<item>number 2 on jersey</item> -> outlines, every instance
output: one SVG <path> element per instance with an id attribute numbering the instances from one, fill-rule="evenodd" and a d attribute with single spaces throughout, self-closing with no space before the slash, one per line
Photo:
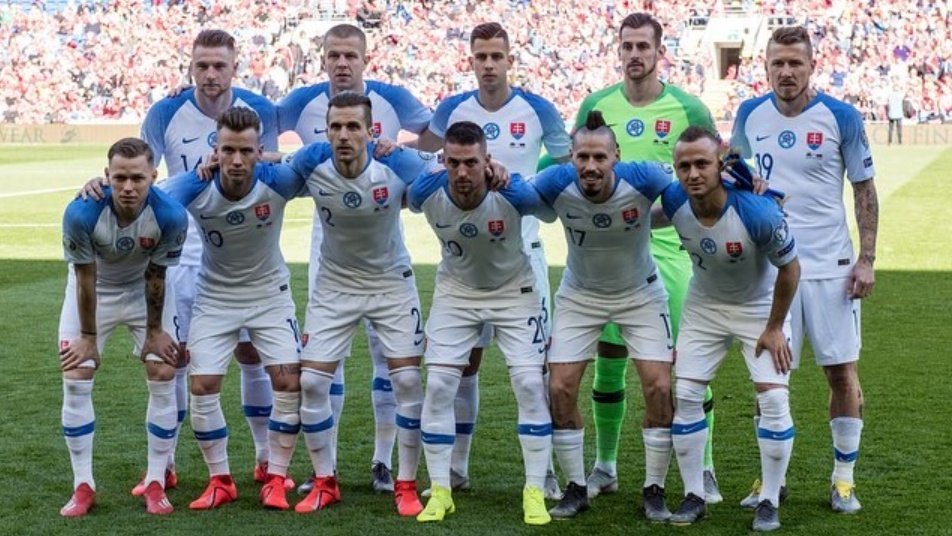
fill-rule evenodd
<path id="1" fill-rule="evenodd" d="M 532 343 L 534 345 L 540 345 L 538 352 L 543 354 L 545 351 L 545 347 L 544 324 L 541 317 L 529 317 L 527 320 L 527 325 L 534 328 L 534 333 Z"/>

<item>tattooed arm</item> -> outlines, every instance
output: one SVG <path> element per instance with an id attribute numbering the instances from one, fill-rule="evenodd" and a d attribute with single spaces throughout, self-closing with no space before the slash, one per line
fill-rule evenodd
<path id="1" fill-rule="evenodd" d="M 853 268 L 848 289 L 850 298 L 866 298 L 871 294 L 875 281 L 873 266 L 876 256 L 876 244 L 879 215 L 878 201 L 876 189 L 873 178 L 862 182 L 853 183 L 855 213 L 860 243 L 859 257 Z"/>
<path id="2" fill-rule="evenodd" d="M 145 359 L 152 355 L 158 357 L 163 362 L 174 367 L 177 363 L 178 346 L 169 335 L 163 330 L 162 321 L 165 299 L 165 281 L 166 267 L 151 262 L 145 270 L 145 287 L 147 314 L 147 330 L 146 339 L 142 349 L 141 357 Z"/>

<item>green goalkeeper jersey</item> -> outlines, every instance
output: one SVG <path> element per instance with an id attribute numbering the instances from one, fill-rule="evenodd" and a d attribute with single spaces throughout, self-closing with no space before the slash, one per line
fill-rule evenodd
<path id="1" fill-rule="evenodd" d="M 589 111 L 596 110 L 601 111 L 606 122 L 614 132 L 618 142 L 622 161 L 655 161 L 669 165 L 673 164 L 673 151 L 676 140 L 687 127 L 696 125 L 715 130 L 710 111 L 699 99 L 672 85 L 664 84 L 662 91 L 655 101 L 645 106 L 635 107 L 629 103 L 624 93 L 624 83 L 618 83 L 588 96 L 583 102 L 576 118 L 576 128 L 583 124 Z M 673 227 L 652 231 L 651 252 L 658 261 L 687 259 L 687 255 L 680 247 L 680 241 Z"/>

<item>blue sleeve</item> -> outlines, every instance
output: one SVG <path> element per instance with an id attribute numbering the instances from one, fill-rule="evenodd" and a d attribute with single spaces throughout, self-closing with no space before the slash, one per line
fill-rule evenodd
<path id="1" fill-rule="evenodd" d="M 265 151 L 278 151 L 278 123 L 276 106 L 266 98 L 262 96 L 247 90 L 236 90 L 236 96 L 247 103 L 258 115 L 261 121 L 261 141 Z"/>
<path id="2" fill-rule="evenodd" d="M 188 226 L 188 217 L 184 207 L 158 188 L 152 187 L 150 191 L 150 201 L 158 224 L 161 230 L 161 237 L 158 244 L 152 251 L 150 255 L 150 261 L 155 264 L 166 266 L 177 265 L 181 256 L 182 248 L 186 238 Z"/>
<path id="3" fill-rule="evenodd" d="M 731 150 L 737 151 L 743 158 L 748 159 L 753 157 L 752 151 L 746 135 L 746 123 L 750 114 L 762 100 L 758 99 L 751 99 L 741 103 L 738 109 L 733 126 L 730 142 L 730 146 Z"/>
<path id="4" fill-rule="evenodd" d="M 388 155 L 377 160 L 395 172 L 406 184 L 410 184 L 418 177 L 422 174 L 428 171 L 433 171 L 434 165 L 436 161 L 435 155 L 411 149 L 399 149 Z M 373 154 L 372 147 L 368 149 L 368 154 Z"/>
<path id="5" fill-rule="evenodd" d="M 76 199 L 69 203 L 64 213 L 62 226 L 63 236 L 64 257 L 67 262 L 78 264 L 90 264 L 95 262 L 95 252 L 93 247 L 92 234 L 101 212 L 110 203 L 111 197 L 111 189 L 107 188 L 104 191 L 104 197 L 100 201 Z"/>
<path id="6" fill-rule="evenodd" d="M 861 182 L 873 178 L 875 174 L 871 152 L 860 113 L 851 105 L 834 99 L 830 97 L 825 97 L 824 102 L 833 114 L 836 120 L 840 135 L 840 151 L 848 179 L 852 182 Z"/>
<path id="7" fill-rule="evenodd" d="M 442 139 L 449 125 L 449 119 L 454 110 L 464 101 L 470 97 L 470 93 L 464 93 L 447 98 L 440 102 L 434 112 L 429 125 L 429 130 L 438 137 Z"/>
<path id="8" fill-rule="evenodd" d="M 409 186 L 407 193 L 407 203 L 412 212 L 422 212 L 422 206 L 427 199 L 441 188 L 445 187 L 448 182 L 448 173 L 445 170 L 436 172 L 423 174 Z"/>
<path id="9" fill-rule="evenodd" d="M 317 142 L 306 146 L 300 149 L 291 155 L 290 166 L 298 174 L 306 180 L 313 172 L 315 168 L 332 157 L 332 152 L 330 144 L 325 142 Z"/>
<path id="10" fill-rule="evenodd" d="M 510 178 L 510 183 L 508 187 L 499 190 L 499 192 L 518 212 L 522 216 L 534 215 L 538 212 L 543 203 L 536 189 L 527 182 L 518 174 L 512 174 Z"/>
<path id="11" fill-rule="evenodd" d="M 195 171 L 192 171 L 179 174 L 166 180 L 158 185 L 171 198 L 185 207 L 187 207 L 207 188 L 211 185 L 214 180 L 205 182 L 200 179 Z"/>
<path id="12" fill-rule="evenodd" d="M 304 191 L 308 175 L 299 174 L 293 166 L 281 164 L 263 163 L 259 163 L 256 167 L 255 171 L 256 177 L 284 198 L 288 200 L 301 195 Z"/>
<path id="13" fill-rule="evenodd" d="M 292 91 L 281 100 L 276 107 L 277 123 L 277 127 L 279 134 L 289 131 L 294 131 L 305 106 L 312 100 L 315 94 L 319 93 L 319 86 L 309 86 L 296 89 Z"/>
<path id="14" fill-rule="evenodd" d="M 141 137 L 150 147 L 154 154 L 154 161 L 155 167 L 159 167 L 164 156 L 165 150 L 165 131 L 174 113 L 174 109 L 169 99 L 163 99 L 155 104 L 150 108 L 142 125 L 141 130 Z"/>
<path id="15" fill-rule="evenodd" d="M 673 181 L 672 170 L 669 165 L 655 162 L 620 162 L 615 165 L 614 170 L 617 176 L 626 181 L 653 203 Z"/>
<path id="16" fill-rule="evenodd" d="M 688 202 L 688 196 L 679 183 L 673 182 L 661 193 L 662 208 L 666 217 L 672 221 L 674 215 L 684 203 Z"/>
<path id="17" fill-rule="evenodd" d="M 431 122 L 432 112 L 417 99 L 410 91 L 403 87 L 379 82 L 367 82 L 368 88 L 378 93 L 391 104 L 398 115 L 401 129 L 418 134 L 423 132 Z"/>
<path id="18" fill-rule="evenodd" d="M 525 91 L 523 94 L 526 100 L 537 114 L 543 129 L 543 143 L 548 154 L 554 158 L 562 158 L 570 154 L 571 146 L 571 140 L 567 132 L 562 118 L 552 103 L 542 97 Z"/>
<path id="19" fill-rule="evenodd" d="M 797 257 L 797 253 L 794 236 L 791 232 L 780 207 L 773 198 L 761 196 L 748 192 L 730 189 L 728 202 L 734 205 L 745 227 L 755 244 L 764 251 L 769 261 L 776 266 L 782 266 L 790 262 Z"/>
<path id="20" fill-rule="evenodd" d="M 571 163 L 568 163 L 550 167 L 537 174 L 532 180 L 531 183 L 544 203 L 550 207 L 553 207 L 556 200 L 565 188 L 574 182 L 576 175 L 575 169 Z"/>

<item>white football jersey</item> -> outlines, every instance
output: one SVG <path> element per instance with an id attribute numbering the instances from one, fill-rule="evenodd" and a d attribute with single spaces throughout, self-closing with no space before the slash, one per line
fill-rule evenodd
<path id="1" fill-rule="evenodd" d="M 149 110 L 142 126 L 141 135 L 154 152 L 157 168 L 164 159 L 168 177 L 196 169 L 204 157 L 211 153 L 217 141 L 217 118 L 207 116 L 199 109 L 195 99 L 195 89 L 191 88 L 174 97 L 167 97 L 154 104 Z M 278 138 L 276 108 L 271 102 L 261 96 L 244 89 L 232 88 L 233 105 L 251 108 L 259 115 L 262 124 L 261 141 L 266 151 L 276 151 L 278 147 Z M 183 250 L 182 265 L 199 266 L 201 259 L 202 235 L 190 217 L 188 239 Z"/>
<path id="2" fill-rule="evenodd" d="M 795 241 L 779 206 L 773 198 L 761 196 L 726 185 L 728 195 L 724 212 L 713 226 L 704 226 L 695 216 L 686 193 L 680 184 L 673 184 L 662 196 L 663 209 L 677 231 L 683 246 L 692 258 L 693 275 L 689 287 L 689 293 L 708 303 L 771 305 L 777 267 L 786 265 L 798 256 Z"/>
<path id="3" fill-rule="evenodd" d="M 786 193 L 788 198 L 784 205 L 790 227 L 798 239 L 803 279 L 820 279 L 842 277 L 849 275 L 854 255 L 843 203 L 844 172 L 851 182 L 860 182 L 874 178 L 874 166 L 861 115 L 850 105 L 820 92 L 797 117 L 787 117 L 778 112 L 773 93 L 741 103 L 734 126 L 731 145 L 740 150 L 745 158 L 755 158 L 760 175 L 773 187 Z"/>
<path id="4" fill-rule="evenodd" d="M 592 203 L 579 190 L 576 168 L 570 163 L 549 167 L 535 177 L 531 182 L 552 212 L 542 219 L 553 222 L 557 215 L 564 227 L 568 249 L 568 256 L 562 284 L 579 291 L 598 294 L 616 294 L 634 291 L 657 278 L 655 263 L 649 250 L 651 205 L 673 181 L 668 168 L 656 163 L 635 162 L 631 163 L 618 163 L 614 166 L 615 190 L 604 203 Z"/>
<path id="5" fill-rule="evenodd" d="M 167 189 L 171 197 L 182 203 L 199 224 L 204 240 L 204 247 L 196 291 L 197 299 L 210 299 L 245 304 L 266 299 L 289 290 L 289 273 L 280 249 L 279 241 L 285 206 L 288 200 L 303 193 L 304 179 L 289 167 L 269 164 L 258 164 L 254 171 L 254 183 L 249 193 L 239 200 L 233 201 L 222 195 L 218 173 L 212 181 L 202 182 L 193 171 L 167 180 Z"/>
<path id="6" fill-rule="evenodd" d="M 514 86 L 509 99 L 498 111 L 488 112 L 478 100 L 478 91 L 476 90 L 449 97 L 439 103 L 428 128 L 438 137 L 443 138 L 447 130 L 452 124 L 463 121 L 469 121 L 481 126 L 486 137 L 488 152 L 511 172 L 527 177 L 535 175 L 543 144 L 552 158 L 559 158 L 569 155 L 572 141 L 566 132 L 564 122 L 553 104 L 544 98 Z M 534 218 L 524 218 L 523 223 L 523 240 L 528 243 L 538 241 L 539 222 Z"/>
<path id="7" fill-rule="evenodd" d="M 439 294 L 467 306 L 472 306 L 474 301 L 481 307 L 504 307 L 520 303 L 519 295 L 533 291 L 535 277 L 521 238 L 521 224 L 523 216 L 531 216 L 539 207 L 541 202 L 536 191 L 517 174 L 512 175 L 510 185 L 498 191 L 489 191 L 479 205 L 471 210 L 460 209 L 450 196 L 448 172 L 444 170 L 420 178 L 411 185 L 408 194 L 408 204 L 411 210 L 423 212 L 441 244 L 442 259 L 437 269 L 435 289 Z"/>
<path id="8" fill-rule="evenodd" d="M 363 172 L 353 180 L 342 176 L 335 168 L 329 144 L 317 143 L 305 147 L 293 155 L 291 166 L 299 175 L 307 179 L 307 188 L 314 200 L 317 214 L 321 219 L 324 237 L 321 246 L 321 262 L 317 276 L 318 288 L 328 288 L 339 292 L 370 294 L 404 289 L 404 281 L 412 277 L 410 258 L 400 231 L 399 216 L 408 184 L 435 164 L 435 156 L 413 150 L 398 150 L 378 160 L 371 158 Z M 367 147 L 368 154 L 373 155 L 373 144 Z"/>
<path id="9" fill-rule="evenodd" d="M 187 217 L 182 206 L 164 193 L 152 187 L 142 210 L 133 223 L 121 228 L 112 206 L 112 188 L 104 188 L 104 198 L 99 201 L 76 199 L 67 206 L 63 219 L 63 234 L 64 256 L 67 262 L 74 264 L 97 264 L 97 287 L 121 287 L 131 285 L 140 286 L 144 284 L 144 272 L 149 263 L 164 266 L 173 266 L 178 264 L 187 229 Z"/>

